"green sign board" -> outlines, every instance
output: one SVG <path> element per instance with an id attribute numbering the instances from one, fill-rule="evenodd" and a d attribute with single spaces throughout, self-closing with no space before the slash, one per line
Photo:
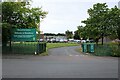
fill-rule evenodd
<path id="1" fill-rule="evenodd" d="M 20 29 L 16 28 L 18 29 L 12 29 L 12 41 L 36 41 L 36 29 L 22 29 L 24 28 Z"/>

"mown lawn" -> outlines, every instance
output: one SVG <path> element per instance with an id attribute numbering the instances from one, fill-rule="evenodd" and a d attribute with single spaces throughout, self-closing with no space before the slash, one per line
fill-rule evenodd
<path id="1" fill-rule="evenodd" d="M 79 46 L 81 44 L 73 43 L 47 43 L 47 49 L 55 48 L 62 47 L 64 47 L 75 46 Z"/>

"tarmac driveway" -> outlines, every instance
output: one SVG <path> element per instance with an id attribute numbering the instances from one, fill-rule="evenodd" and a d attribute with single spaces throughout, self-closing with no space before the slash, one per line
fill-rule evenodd
<path id="1" fill-rule="evenodd" d="M 3 78 L 117 78 L 118 76 L 118 60 L 117 58 L 109 57 L 103 57 L 87 56 L 82 54 L 75 51 L 76 48 L 79 48 L 79 46 L 75 46 L 73 47 L 66 47 L 50 49 L 49 52 L 50 55 L 48 56 L 38 56 L 34 55 L 28 56 L 3 56 Z"/>

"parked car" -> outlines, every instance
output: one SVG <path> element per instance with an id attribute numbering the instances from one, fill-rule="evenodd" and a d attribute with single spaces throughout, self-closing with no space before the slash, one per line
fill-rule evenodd
<path id="1" fill-rule="evenodd" d="M 85 43 L 87 41 L 85 40 L 81 40 L 82 43 Z"/>
<path id="2" fill-rule="evenodd" d="M 39 42 L 43 42 L 45 40 L 42 39 L 38 39 Z"/>
<path id="3" fill-rule="evenodd" d="M 64 42 L 67 43 L 69 41 L 66 39 L 64 39 Z"/>
<path id="4" fill-rule="evenodd" d="M 88 40 L 92 43 L 95 41 L 93 40 Z"/>
<path id="5" fill-rule="evenodd" d="M 73 40 L 75 41 L 73 42 L 80 43 L 81 40 Z"/>
<path id="6" fill-rule="evenodd" d="M 74 39 L 69 39 L 68 41 L 70 42 L 74 42 Z"/>
<path id="7" fill-rule="evenodd" d="M 57 41 L 53 38 L 49 40 L 51 41 L 50 42 L 56 43 L 55 42 Z"/>
<path id="8" fill-rule="evenodd" d="M 64 39 L 60 39 L 59 42 L 64 42 Z"/>
<path id="9" fill-rule="evenodd" d="M 60 39 L 56 39 L 56 42 L 60 42 Z"/>

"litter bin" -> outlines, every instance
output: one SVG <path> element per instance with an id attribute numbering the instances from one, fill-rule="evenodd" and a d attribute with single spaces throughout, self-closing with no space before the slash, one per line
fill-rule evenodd
<path id="1" fill-rule="evenodd" d="M 87 50 L 87 44 L 83 43 L 85 44 L 82 44 L 82 52 L 85 52 L 86 54 Z"/>

